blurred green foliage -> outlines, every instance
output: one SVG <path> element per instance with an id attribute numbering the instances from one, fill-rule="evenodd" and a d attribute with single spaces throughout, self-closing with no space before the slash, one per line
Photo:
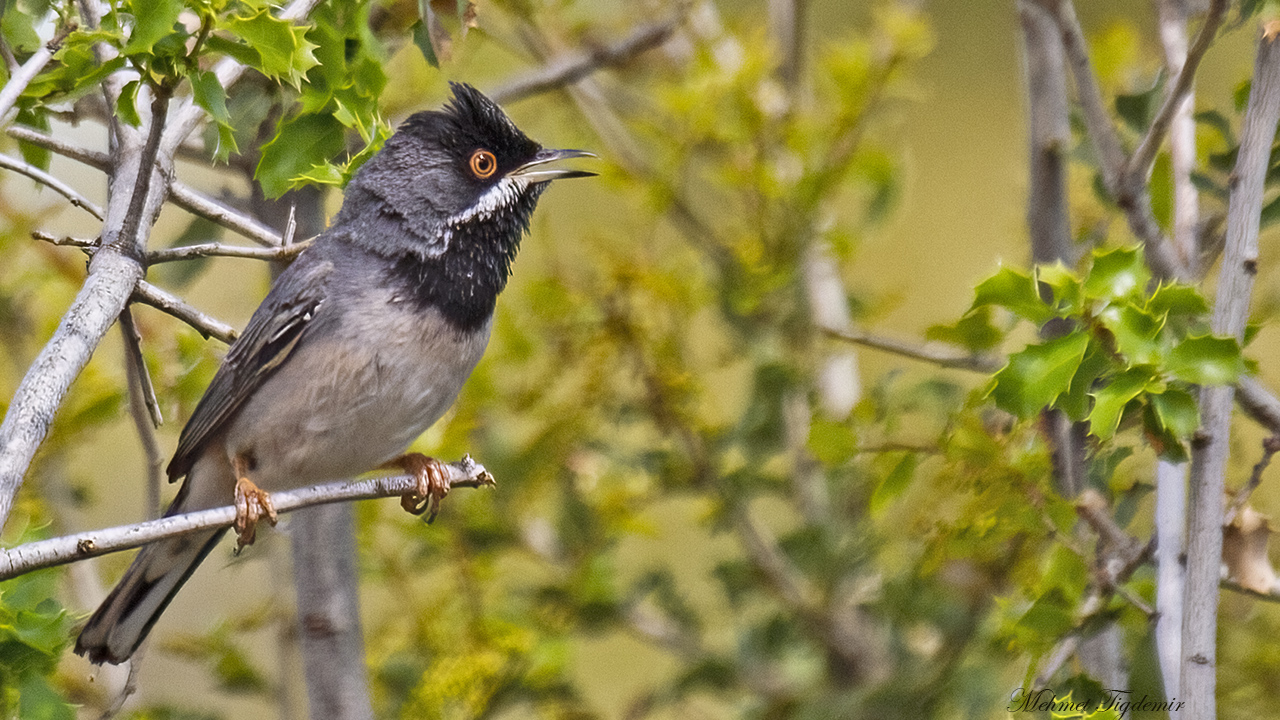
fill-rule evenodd
<path id="1" fill-rule="evenodd" d="M 824 413 L 819 378 L 830 355 L 845 349 L 814 325 L 805 276 L 816 248 L 845 268 L 857 261 L 860 239 L 892 215 L 903 181 L 892 113 L 915 98 L 913 67 L 932 50 L 933 29 L 912 5 L 879 2 L 856 31 L 823 34 L 803 51 L 803 80 L 786 81 L 760 5 L 661 5 L 684 14 L 678 41 L 615 69 L 603 104 L 589 88 L 541 106 L 551 127 L 605 159 L 598 188 L 573 186 L 585 207 L 566 219 L 540 217 L 499 309 L 490 349 L 452 413 L 415 448 L 444 457 L 473 453 L 500 479 L 496 492 L 454 493 L 433 527 L 411 521 L 389 503 L 364 503 L 358 510 L 368 656 L 378 717 L 515 718 L 661 717 L 822 718 L 992 717 L 1065 634 L 1120 621 L 1137 691 L 1158 694 L 1146 614 L 1115 596 L 1093 617 L 1079 614 L 1095 569 L 1071 499 L 1058 495 L 1039 413 L 1050 406 L 1091 425 L 1086 479 L 1116 508 L 1120 527 L 1147 527 L 1138 510 L 1151 485 L 1138 479 L 1157 456 L 1182 458 L 1197 421 L 1193 385 L 1234 380 L 1246 367 L 1237 343 L 1207 335 L 1205 300 L 1195 286 L 1152 283 L 1139 251 L 1121 243 L 1092 250 L 1078 267 L 1000 268 L 977 286 L 973 306 L 927 336 L 979 354 L 1012 353 L 987 384 L 946 371 L 875 376 L 847 417 Z M 22 95 L 20 122 L 46 127 L 118 67 L 137 70 L 115 111 L 133 123 L 142 86 L 186 92 L 209 113 L 205 159 L 229 175 L 252 176 L 268 197 L 307 183 L 340 186 L 389 133 L 388 114 L 435 101 L 397 96 L 397 82 L 425 72 L 439 85 L 442 50 L 428 25 L 442 14 L 458 51 L 542 55 L 654 17 L 633 8 L 553 1 L 323 3 L 303 27 L 280 20 L 261 1 L 113 1 L 100 29 L 70 30 L 53 63 Z M 47 571 L 0 585 L 0 703 L 8 717 L 70 717 L 66 699 L 106 704 L 58 662 L 73 632 L 56 584 L 66 571 Z M 84 275 L 75 251 L 32 245 L 26 236 L 41 214 L 7 206 L 1 216 L 0 313 L 5 399 Z M 59 526 L 68 511 L 102 501 L 107 488 L 69 483 L 61 469 L 70 448 L 119 418 L 126 392 L 117 359 L 97 357 L 75 386 L 23 494 L 23 523 Z M 293 617 L 269 604 L 219 609 L 215 628 L 167 635 L 147 661 L 194 660 L 226 694 L 275 698 L 288 682 L 248 649 L 246 636 Z M 188 329 L 140 317 L 149 370 L 177 427 L 209 383 L 219 350 Z M 1096 39 L 1095 56 L 1119 117 L 1137 134 L 1146 124 L 1162 89 L 1132 27 L 1119 23 Z M 633 697 L 583 681 L 588 644 L 654 648 L 663 660 L 637 654 Z M 12 4 L 0 19 L 5 42 L 20 57 L 34 50 L 46 25 L 73 17 L 69 5 Z M 1199 118 L 1219 138 L 1199 185 L 1226 191 L 1237 111 L 1201 112 Z M 217 261 L 199 261 L 153 272 L 168 288 L 193 288 Z M 1096 697 L 1102 686 L 1071 668 L 1053 680 L 1060 697 Z M 211 68 L 226 56 L 259 70 L 227 93 Z M 143 704 L 129 718 L 214 718 L 192 708 Z M 1266 653 L 1225 652 L 1222 675 L 1266 666 Z M 1226 687 L 1257 710 L 1256 685 L 1229 679 Z M 1129 586 L 1150 601 L 1152 572 L 1140 569 Z M 196 220 L 176 242 L 207 239 L 213 230 Z M 1158 219 L 1168 222 L 1167 189 L 1153 185 Z M 49 154 L 23 146 L 27 161 L 49 168 Z M 99 63 L 94 44 L 115 47 L 119 57 Z M 1062 331 L 1040 338 L 1034 332 L 1050 321 Z M 847 293 L 855 314 L 870 298 Z"/>

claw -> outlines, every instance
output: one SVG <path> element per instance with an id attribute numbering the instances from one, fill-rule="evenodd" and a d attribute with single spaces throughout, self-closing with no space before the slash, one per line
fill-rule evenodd
<path id="1" fill-rule="evenodd" d="M 237 553 L 245 546 L 253 543 L 256 538 L 256 528 L 258 520 L 264 517 L 273 526 L 277 524 L 278 515 L 269 493 L 260 489 L 248 478 L 243 476 L 238 479 L 235 487 L 234 502 L 236 509 L 236 517 L 234 525 L 237 535 Z"/>
<path id="2" fill-rule="evenodd" d="M 381 467 L 400 469 L 414 476 L 417 482 L 415 491 L 401 496 L 401 507 L 414 515 L 427 514 L 427 523 L 433 522 L 437 515 L 443 498 L 448 494 L 450 487 L 447 470 L 442 462 L 418 453 L 409 453 L 386 463 Z"/>

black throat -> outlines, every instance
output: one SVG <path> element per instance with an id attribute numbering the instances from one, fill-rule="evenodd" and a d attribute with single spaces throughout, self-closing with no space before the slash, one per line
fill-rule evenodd
<path id="1" fill-rule="evenodd" d="M 543 187 L 538 185 L 521 194 L 514 203 L 483 216 L 476 216 L 448 226 L 449 239 L 443 252 L 433 257 L 424 257 L 416 253 L 403 254 L 393 265 L 392 282 L 398 285 L 399 294 L 411 302 L 420 310 L 435 308 L 454 329 L 461 332 L 476 332 L 489 321 L 494 311 L 497 297 L 506 286 L 523 235 Z"/>

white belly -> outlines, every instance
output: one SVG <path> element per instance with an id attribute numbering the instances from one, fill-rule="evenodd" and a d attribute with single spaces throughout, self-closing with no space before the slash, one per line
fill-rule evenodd
<path id="1" fill-rule="evenodd" d="M 325 341 L 304 340 L 277 373 L 268 379 L 232 422 L 227 437 L 228 456 L 242 455 L 253 459 L 252 479 L 265 490 L 277 490 L 359 475 L 403 453 L 406 447 L 449 409 L 487 345 L 490 326 L 466 337 L 456 332 L 437 316 L 426 319 L 388 298 L 367 296 L 359 307 L 347 309 L 337 331 L 325 334 Z"/>

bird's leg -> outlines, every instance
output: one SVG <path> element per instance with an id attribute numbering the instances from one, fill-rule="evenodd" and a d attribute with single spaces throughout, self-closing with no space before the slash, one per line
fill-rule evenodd
<path id="1" fill-rule="evenodd" d="M 399 469 L 414 476 L 417 482 L 417 487 L 414 493 L 407 493 L 401 496 L 401 505 L 407 511 L 418 516 L 428 512 L 427 523 L 433 522 L 438 512 L 441 502 L 450 490 L 447 470 L 442 462 L 419 453 L 409 453 L 384 463 L 381 469 Z"/>
<path id="2" fill-rule="evenodd" d="M 241 456 L 236 456 L 233 460 L 233 467 L 237 480 L 234 492 L 234 503 L 237 511 L 234 525 L 237 535 L 237 554 L 244 546 L 254 543 L 256 535 L 256 526 L 259 519 L 263 517 L 274 527 L 277 522 L 278 516 L 269 493 L 257 487 L 248 477 L 248 462 Z"/>

